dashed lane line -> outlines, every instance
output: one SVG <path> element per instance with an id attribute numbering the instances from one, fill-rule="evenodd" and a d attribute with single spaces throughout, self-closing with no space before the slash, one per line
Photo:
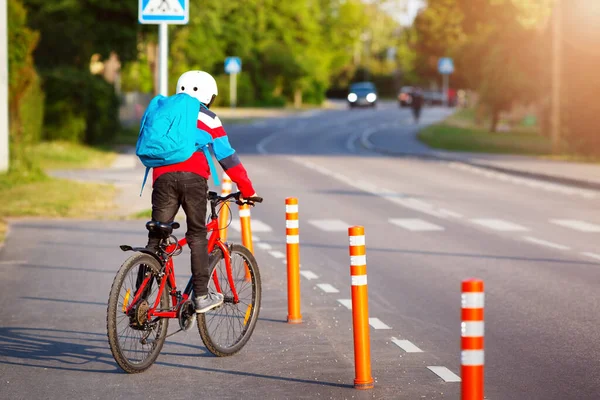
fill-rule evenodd
<path id="1" fill-rule="evenodd" d="M 318 279 L 319 277 L 311 271 L 307 270 L 302 270 L 300 271 L 300 275 L 301 275 L 308 280 Z"/>
<path id="2" fill-rule="evenodd" d="M 383 322 L 377 318 L 369 318 L 369 325 L 375 329 L 393 329 L 387 325 Z"/>
<path id="3" fill-rule="evenodd" d="M 461 378 L 457 375 L 455 374 L 447 368 L 442 366 L 428 366 L 427 368 L 437 375 L 446 382 L 461 382 Z"/>
<path id="4" fill-rule="evenodd" d="M 269 251 L 269 254 L 274 257 L 278 259 L 285 258 L 286 256 L 285 254 L 279 251 Z"/>
<path id="5" fill-rule="evenodd" d="M 408 340 L 402 340 L 394 338 L 392 338 L 392 342 L 402 349 L 406 352 L 408 353 L 412 353 L 423 352 L 421 349 Z"/>
<path id="6" fill-rule="evenodd" d="M 442 227 L 434 224 L 420 219 L 403 219 L 391 218 L 387 220 L 393 224 L 400 227 L 410 231 L 442 231 L 445 229 Z"/>
<path id="7" fill-rule="evenodd" d="M 257 247 L 264 250 L 268 250 L 272 249 L 272 246 L 270 244 L 262 242 L 258 242 L 260 243 L 257 243 Z"/>
<path id="8" fill-rule="evenodd" d="M 549 221 L 554 224 L 569 228 L 583 232 L 590 233 L 595 233 L 600 232 L 600 226 L 598 225 L 583 221 L 576 220 L 562 219 L 554 219 Z"/>
<path id="9" fill-rule="evenodd" d="M 581 254 L 586 256 L 592 258 L 599 260 L 600 260 L 600 255 L 595 253 L 589 252 L 582 252 Z"/>
<path id="10" fill-rule="evenodd" d="M 272 228 L 268 225 L 261 221 L 256 219 L 252 219 L 251 222 L 251 228 L 252 232 L 271 232 Z M 241 232 L 241 228 L 240 221 L 238 220 L 233 220 L 230 225 L 230 227 L 238 232 Z"/>
<path id="11" fill-rule="evenodd" d="M 352 310 L 352 300 L 350 299 L 338 299 L 337 301 L 348 309 L 351 310 Z"/>
<path id="12" fill-rule="evenodd" d="M 547 241 L 533 237 L 529 236 L 524 236 L 523 239 L 531 243 L 532 243 L 544 246 L 561 250 L 570 250 L 570 247 L 563 245 Z"/>
<path id="13" fill-rule="evenodd" d="M 317 284 L 317 288 L 318 287 L 323 291 L 326 293 L 339 293 L 339 290 L 332 286 L 332 285 L 325 283 L 321 283 L 323 284 Z"/>
<path id="14" fill-rule="evenodd" d="M 529 229 L 511 222 L 499 219 L 471 219 L 470 221 L 477 224 L 488 228 L 493 230 L 500 231 L 508 232 L 521 231 L 528 231 Z"/>

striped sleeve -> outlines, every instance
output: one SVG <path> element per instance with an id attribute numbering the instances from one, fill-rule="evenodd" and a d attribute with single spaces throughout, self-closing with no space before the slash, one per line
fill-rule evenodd
<path id="1" fill-rule="evenodd" d="M 238 187 L 244 197 L 248 197 L 254 194 L 255 191 L 244 167 L 236 152 L 230 144 L 226 133 L 218 116 L 208 109 L 202 108 L 199 113 L 197 127 L 209 132 L 213 139 L 213 150 L 218 161 L 223 169 Z"/>

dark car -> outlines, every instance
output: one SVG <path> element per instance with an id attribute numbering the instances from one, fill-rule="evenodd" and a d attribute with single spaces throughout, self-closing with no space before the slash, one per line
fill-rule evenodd
<path id="1" fill-rule="evenodd" d="M 351 108 L 359 106 L 375 107 L 377 100 L 377 91 L 374 84 L 371 82 L 358 82 L 350 85 L 347 98 L 348 103 Z"/>

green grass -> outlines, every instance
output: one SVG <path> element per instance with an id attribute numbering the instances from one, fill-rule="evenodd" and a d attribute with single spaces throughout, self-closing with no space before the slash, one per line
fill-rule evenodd
<path id="1" fill-rule="evenodd" d="M 65 142 L 44 142 L 25 149 L 24 153 L 31 164 L 24 162 L 14 162 L 11 172 L 0 175 L 0 244 L 5 238 L 8 223 L 2 218 L 33 217 L 56 218 L 80 218 L 91 219 L 100 218 L 114 207 L 115 189 L 113 185 L 82 183 L 49 177 L 42 171 L 55 169 L 102 168 L 109 167 L 116 155 L 113 151 Z"/>
<path id="2" fill-rule="evenodd" d="M 42 169 L 47 170 L 57 169 L 104 168 L 108 167 L 116 157 L 115 153 L 107 149 L 96 148 L 84 145 L 67 142 L 55 141 L 57 142 L 43 142 L 33 146 L 27 150 L 28 154 Z"/>
<path id="3" fill-rule="evenodd" d="M 551 142 L 549 138 L 539 134 L 535 128 L 518 126 L 507 132 L 501 132 L 491 133 L 488 128 L 490 124 L 486 121 L 485 126 L 478 126 L 474 124 L 475 114 L 474 110 L 464 109 L 454 114 L 441 123 L 435 124 L 424 129 L 419 134 L 419 139 L 431 147 L 451 151 L 474 152 L 508 154 L 531 155 L 539 156 L 551 154 Z"/>
<path id="4" fill-rule="evenodd" d="M 144 210 L 130 215 L 128 218 L 129 219 L 145 219 L 150 220 L 151 218 L 152 210 L 150 209 L 146 210 Z"/>

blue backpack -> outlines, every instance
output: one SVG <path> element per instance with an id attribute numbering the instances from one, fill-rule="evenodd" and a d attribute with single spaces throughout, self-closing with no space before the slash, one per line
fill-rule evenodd
<path id="1" fill-rule="evenodd" d="M 208 162 L 215 185 L 220 185 L 209 148 L 213 141 L 212 136 L 207 132 L 197 127 L 197 120 L 200 107 L 206 107 L 192 96 L 183 93 L 170 96 L 158 95 L 152 99 L 143 115 L 136 147 L 136 154 L 146 169 L 140 197 L 150 168 L 174 164 L 188 160 L 197 150 L 203 150 Z"/>

